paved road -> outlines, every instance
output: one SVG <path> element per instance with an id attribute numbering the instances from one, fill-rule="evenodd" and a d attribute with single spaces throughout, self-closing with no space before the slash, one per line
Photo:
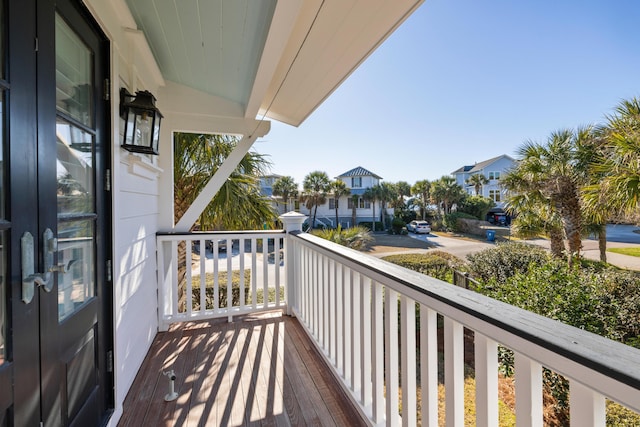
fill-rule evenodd
<path id="1" fill-rule="evenodd" d="M 435 249 L 446 251 L 464 260 L 468 254 L 474 253 L 493 246 L 494 243 L 438 236 L 433 234 L 425 235 L 418 235 L 411 233 L 408 235 L 412 238 L 426 241 L 433 245 Z M 607 248 L 624 247 L 632 247 L 640 245 L 640 234 L 635 232 L 639 227 L 628 225 L 607 225 Z M 622 268 L 636 270 L 640 270 L 640 258 L 609 252 L 607 252 L 607 261 L 612 264 Z M 585 258 L 599 261 L 600 257 L 597 240 L 591 239 L 585 239 L 583 242 L 583 249 L 582 254 Z M 525 242 L 547 248 L 549 248 L 549 241 L 545 239 L 530 239 Z M 401 250 L 396 253 L 403 253 Z"/>

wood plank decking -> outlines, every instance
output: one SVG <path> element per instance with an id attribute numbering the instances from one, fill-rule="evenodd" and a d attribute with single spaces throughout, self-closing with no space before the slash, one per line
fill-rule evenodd
<path id="1" fill-rule="evenodd" d="M 229 323 L 224 320 L 194 322 L 175 325 L 168 331 L 157 335 L 124 403 L 124 412 L 118 425 L 122 427 L 157 426 L 236 426 L 299 425 L 356 426 L 364 424 L 358 413 L 347 398 L 297 320 L 277 312 L 248 317 Z M 169 380 L 163 373 L 172 369 L 176 372 L 175 388 L 180 396 L 174 402 L 165 402 L 164 397 L 169 391 Z"/>

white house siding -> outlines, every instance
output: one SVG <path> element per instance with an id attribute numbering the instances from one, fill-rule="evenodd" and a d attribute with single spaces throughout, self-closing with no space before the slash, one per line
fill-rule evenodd
<path id="1" fill-rule="evenodd" d="M 120 148 L 122 128 L 119 117 L 119 88 L 126 87 L 132 94 L 137 90 L 146 90 L 157 93 L 161 79 L 158 71 L 147 61 L 150 52 L 146 51 L 138 36 L 125 28 L 135 28 L 135 23 L 123 1 L 109 2 L 101 0 L 84 0 L 87 6 L 111 42 L 111 94 L 112 138 L 111 189 L 113 209 L 112 252 L 115 407 L 108 425 L 115 426 L 122 415 L 122 404 L 157 331 L 156 258 L 156 233 L 158 229 L 159 205 L 159 170 L 156 156 L 134 155 Z"/>

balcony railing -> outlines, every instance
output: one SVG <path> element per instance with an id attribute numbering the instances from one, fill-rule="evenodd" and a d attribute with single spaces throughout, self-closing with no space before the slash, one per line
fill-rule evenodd
<path id="1" fill-rule="evenodd" d="M 573 426 L 605 426 L 606 399 L 610 399 L 640 413 L 640 351 L 587 332 L 488 298 L 466 289 L 396 266 L 305 233 L 295 231 L 285 235 L 281 232 L 179 235 L 158 235 L 161 326 L 181 320 L 231 315 L 235 313 L 282 308 L 297 316 L 362 415 L 372 425 L 417 425 L 418 413 L 423 425 L 438 426 L 438 328 L 443 330 L 445 409 L 447 426 L 464 426 L 465 346 L 465 330 L 472 331 L 476 388 L 476 425 L 481 426 L 498 426 L 498 345 L 514 351 L 516 414 L 518 426 L 541 426 L 543 422 L 543 367 L 563 375 L 570 383 L 570 419 Z M 250 283 L 236 305 L 195 309 L 189 298 L 195 278 L 202 296 L 207 285 L 202 277 L 217 267 L 240 268 L 251 269 Z M 186 296 L 182 311 L 178 303 L 181 293 L 177 283 L 179 245 L 190 248 L 220 239 L 237 242 L 236 264 L 216 253 L 215 243 L 206 259 L 210 266 L 194 261 L 193 249 L 187 249 L 184 257 L 186 262 Z M 283 262 L 271 265 L 271 250 L 283 253 Z M 286 298 L 280 298 L 282 286 L 286 289 Z M 275 298 L 267 301 L 268 290 Z M 275 244 L 256 244 L 269 240 Z M 262 288 L 262 300 L 256 298 Z"/>

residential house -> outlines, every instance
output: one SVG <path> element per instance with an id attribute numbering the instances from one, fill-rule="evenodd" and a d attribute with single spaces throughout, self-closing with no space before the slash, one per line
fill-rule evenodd
<path id="1" fill-rule="evenodd" d="M 240 413 L 239 424 L 305 414 L 315 405 L 288 406 L 276 389 L 287 392 L 298 377 L 290 372 L 291 342 L 278 341 L 290 328 L 275 329 L 273 320 L 241 348 L 233 325 L 218 335 L 206 335 L 212 326 L 199 320 L 276 310 L 294 315 L 289 321 L 311 342 L 304 354 L 323 358 L 318 370 L 341 383 L 338 390 L 368 424 L 399 424 L 398 391 L 402 390 L 402 422 L 416 425 L 416 303 L 420 303 L 423 418 L 437 416 L 437 376 L 436 314 L 443 317 L 448 423 L 461 426 L 464 415 L 463 327 L 475 333 L 478 425 L 496 425 L 497 413 L 497 343 L 516 351 L 518 418 L 542 425 L 542 366 L 559 371 L 571 381 L 571 423 L 604 426 L 605 396 L 640 411 L 640 358 L 635 350 L 534 315 L 300 232 L 300 214 L 282 215 L 285 230 L 239 232 L 189 233 L 192 225 L 258 137 L 268 134 L 271 119 L 298 126 L 421 4 L 421 0 L 370 0 L 313 2 L 292 0 L 234 1 L 70 0 L 0 0 L 0 88 L 2 92 L 2 161 L 0 199 L 0 426 L 115 425 L 126 417 L 128 425 L 207 424 L 208 417 L 221 417 L 208 425 L 232 424 L 228 418 Z M 173 131 L 241 135 L 240 142 L 178 222 L 173 215 Z M 225 265 L 231 270 L 236 262 L 252 271 L 248 281 L 240 274 L 239 298 L 210 305 L 205 273 Z M 266 363 L 245 362 L 245 353 L 267 341 L 286 354 Z M 202 346 L 197 357 L 185 359 L 181 352 L 192 337 Z M 126 416 L 123 403 L 129 393 L 131 412 L 139 408 L 156 421 Z M 156 98 L 158 111 L 128 105 L 152 95 Z M 219 359 L 227 370 L 206 377 L 203 370 Z M 152 385 L 150 393 L 131 388 L 135 380 Z M 145 137 L 161 142 L 159 147 L 141 148 Z M 170 325 L 181 337 L 163 340 Z M 248 382 L 234 375 L 248 367 Z M 246 399 L 233 399 L 239 389 L 249 393 Z M 212 398 L 228 399 L 219 406 L 209 405 Z M 221 285 L 214 280 L 213 296 L 219 295 Z M 153 363 L 140 369 L 147 354 Z M 217 257 L 222 244 L 228 256 Z M 273 303 L 267 293 L 275 286 Z M 258 302 L 258 282 L 264 300 Z M 127 111 L 141 113 L 130 119 Z"/>
<path id="2" fill-rule="evenodd" d="M 507 155 L 502 155 L 471 165 L 465 165 L 451 173 L 456 179 L 456 183 L 462 187 L 469 195 L 476 195 L 475 185 L 469 184 L 468 180 L 472 175 L 481 174 L 487 178 L 488 183 L 483 185 L 479 195 L 490 198 L 496 203 L 496 207 L 500 208 L 504 206 L 505 200 L 505 194 L 504 190 L 500 185 L 500 180 L 515 164 L 515 160 L 511 157 Z"/>
<path id="3" fill-rule="evenodd" d="M 338 225 L 345 228 L 364 222 L 372 222 L 375 214 L 376 221 L 380 221 L 380 201 L 375 202 L 368 200 L 363 196 L 366 190 L 380 184 L 382 177 L 360 166 L 358 166 L 335 177 L 336 180 L 342 180 L 350 191 L 350 195 L 344 196 L 337 200 L 329 195 L 325 203 L 318 207 L 316 221 L 316 226 L 336 227 L 336 204 L 338 208 Z M 301 203 L 299 209 L 301 213 L 311 215 L 311 212 Z M 386 214 L 393 215 L 393 209 L 387 207 Z M 355 224 L 353 218 L 354 208 L 355 206 Z M 358 196 L 354 201 L 353 196 Z"/>

